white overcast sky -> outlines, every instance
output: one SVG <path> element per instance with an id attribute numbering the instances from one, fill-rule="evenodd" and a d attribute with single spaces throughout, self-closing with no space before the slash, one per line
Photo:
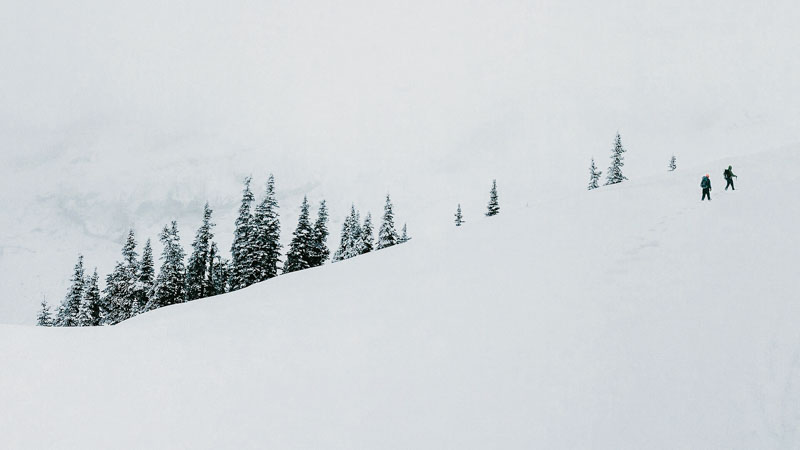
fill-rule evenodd
<path id="1" fill-rule="evenodd" d="M 0 322 L 30 322 L 41 296 L 58 303 L 77 254 L 83 251 L 90 266 L 109 272 L 127 227 L 135 227 L 145 239 L 172 218 L 180 219 L 184 244 L 188 246 L 206 199 L 216 208 L 220 244 L 228 245 L 242 176 L 254 174 L 257 194 L 270 171 L 277 175 L 286 237 L 291 230 L 299 201 L 307 193 L 314 202 L 327 197 L 337 222 L 351 202 L 378 215 L 384 193 L 393 192 L 401 219 L 420 234 L 432 223 L 449 221 L 451 204 L 460 200 L 477 216 L 491 178 L 498 178 L 506 200 L 533 203 L 538 196 L 583 189 L 590 156 L 604 168 L 614 133 L 619 129 L 629 150 L 627 170 L 630 178 L 661 172 L 673 152 L 681 163 L 695 163 L 797 142 L 800 113 L 800 7 L 794 1 L 409 1 L 399 2 L 353 1 L 37 1 L 5 0 L 0 3 L 0 188 Z M 448 204 L 439 217 L 431 213 Z"/>

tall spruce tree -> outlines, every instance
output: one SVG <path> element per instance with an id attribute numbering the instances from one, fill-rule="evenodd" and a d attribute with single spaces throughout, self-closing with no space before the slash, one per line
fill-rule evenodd
<path id="1" fill-rule="evenodd" d="M 213 228 L 215 224 L 211 222 L 212 211 L 207 202 L 204 207 L 203 221 L 195 236 L 192 246 L 193 250 L 188 260 L 186 270 L 186 297 L 188 301 L 205 297 L 211 295 L 206 290 L 207 286 L 206 281 L 208 277 L 212 261 L 211 252 L 211 248 L 213 236 Z"/>
<path id="2" fill-rule="evenodd" d="M 54 325 L 54 320 L 51 313 L 50 307 L 45 299 L 43 297 L 41 304 L 41 308 L 37 317 L 37 326 L 43 326 L 50 327 Z"/>
<path id="3" fill-rule="evenodd" d="M 252 244 L 254 231 L 253 226 L 254 218 L 251 212 L 251 207 L 254 197 L 250 188 L 251 177 L 245 178 L 245 186 L 243 190 L 243 194 L 238 216 L 235 223 L 234 237 L 231 249 L 232 260 L 231 261 L 231 271 L 229 283 L 231 291 L 246 287 L 254 283 L 257 278 L 253 266 Z"/>
<path id="4" fill-rule="evenodd" d="M 138 279 L 136 290 L 136 302 L 131 312 L 131 315 L 136 315 L 144 311 L 149 300 L 149 296 L 152 290 L 155 280 L 155 266 L 150 238 L 148 239 L 143 249 L 141 259 L 139 264 Z"/>
<path id="5" fill-rule="evenodd" d="M 672 155 L 668 166 L 670 172 L 671 171 L 675 171 L 677 167 L 676 162 L 676 156 L 674 155 Z"/>
<path id="6" fill-rule="evenodd" d="M 84 293 L 86 283 L 83 260 L 83 256 L 81 254 L 74 268 L 70 289 L 61 304 L 58 310 L 55 325 L 58 326 L 70 327 L 79 325 L 79 312 L 80 306 Z"/>
<path id="7" fill-rule="evenodd" d="M 361 253 L 363 254 L 371 252 L 374 248 L 374 233 L 371 213 L 368 212 L 366 216 L 362 227 L 361 228 L 361 236 L 362 248 Z"/>
<path id="8" fill-rule="evenodd" d="M 486 216 L 493 216 L 499 214 L 500 209 L 499 204 L 496 180 L 493 180 L 492 187 L 490 191 L 490 199 L 487 207 L 487 211 Z"/>
<path id="9" fill-rule="evenodd" d="M 590 181 L 587 190 L 591 190 L 599 188 L 599 180 L 602 174 L 602 171 L 598 171 L 595 162 L 594 158 L 592 158 L 590 168 Z"/>
<path id="10" fill-rule="evenodd" d="M 455 214 L 455 225 L 458 227 L 462 226 L 462 224 L 466 221 L 464 221 L 460 204 L 460 202 L 457 207 L 457 210 Z"/>
<path id="11" fill-rule="evenodd" d="M 117 262 L 115 268 L 106 278 L 106 285 L 102 302 L 102 318 L 104 324 L 116 324 L 130 317 L 138 301 L 137 295 L 138 275 L 138 256 L 135 250 L 136 244 L 134 230 L 130 229 L 127 238 L 122 250 L 122 261 Z"/>
<path id="12" fill-rule="evenodd" d="M 402 230 L 402 234 L 398 240 L 398 244 L 407 242 L 411 239 L 408 235 L 407 230 L 407 224 L 404 223 Z"/>
<path id="13" fill-rule="evenodd" d="M 298 220 L 298 224 L 293 234 L 293 238 L 290 244 L 286 257 L 286 261 L 284 265 L 284 273 L 288 273 L 305 269 L 311 267 L 310 262 L 313 258 L 314 240 L 314 235 L 309 216 L 309 205 L 306 197 L 304 197 L 301 207 L 301 212 Z"/>
<path id="14" fill-rule="evenodd" d="M 210 262 L 208 275 L 205 281 L 205 288 L 206 296 L 212 296 L 222 294 L 227 292 L 228 273 L 228 262 L 220 257 L 216 243 L 212 242 L 210 253 Z"/>
<path id="15" fill-rule="evenodd" d="M 280 238 L 280 224 L 278 211 L 279 207 L 276 196 L 274 176 L 270 174 L 267 184 L 264 198 L 255 209 L 254 220 L 254 229 L 250 246 L 253 253 L 253 263 L 255 274 L 255 281 L 263 281 L 277 276 L 279 271 L 281 245 Z"/>
<path id="16" fill-rule="evenodd" d="M 394 222 L 393 206 L 389 195 L 387 193 L 382 223 L 379 232 L 377 247 L 377 249 L 383 249 L 397 244 L 399 238 L 395 229 Z"/>
<path id="17" fill-rule="evenodd" d="M 612 150 L 611 163 L 607 173 L 607 177 L 605 185 L 610 185 L 620 183 L 628 179 L 622 174 L 622 168 L 624 165 L 624 154 L 626 151 L 622 145 L 621 141 L 621 137 L 618 132 L 615 139 L 614 147 Z"/>
<path id="18" fill-rule="evenodd" d="M 328 220 L 328 213 L 325 200 L 322 200 L 319 205 L 317 217 L 313 227 L 313 241 L 311 254 L 309 263 L 310 267 L 315 267 L 323 265 L 330 255 L 330 251 L 327 246 L 327 239 L 329 234 L 327 226 Z"/>
<path id="19" fill-rule="evenodd" d="M 80 326 L 97 326 L 101 324 L 101 296 L 98 284 L 99 277 L 96 267 L 93 273 L 87 281 L 84 294 L 79 309 L 78 321 Z"/>
<path id="20" fill-rule="evenodd" d="M 160 236 L 163 247 L 161 258 L 162 264 L 154 285 L 146 310 L 151 310 L 185 301 L 185 274 L 184 258 L 185 254 L 180 244 L 177 222 L 173 221 L 170 227 L 165 226 Z"/>

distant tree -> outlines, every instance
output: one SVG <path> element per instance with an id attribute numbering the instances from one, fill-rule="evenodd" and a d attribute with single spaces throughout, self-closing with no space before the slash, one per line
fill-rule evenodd
<path id="1" fill-rule="evenodd" d="M 617 133 L 612 151 L 611 161 L 612 161 L 607 173 L 607 177 L 605 185 L 610 185 L 620 183 L 628 179 L 622 174 L 622 168 L 624 165 L 624 154 L 626 151 L 623 147 L 621 141 L 621 137 L 619 133 Z"/>
<path id="2" fill-rule="evenodd" d="M 80 305 L 83 297 L 86 283 L 84 271 L 83 257 L 81 254 L 75 266 L 71 280 L 71 286 L 66 296 L 62 302 L 58 310 L 55 322 L 55 326 L 63 326 L 65 327 L 78 326 L 78 318 Z"/>
<path id="3" fill-rule="evenodd" d="M 173 221 L 170 227 L 165 226 L 160 236 L 163 247 L 161 258 L 162 264 L 154 285 L 146 310 L 151 310 L 185 301 L 185 282 L 186 272 L 184 264 L 185 253 L 180 244 L 177 222 Z"/>
<path id="4" fill-rule="evenodd" d="M 490 199 L 488 204 L 486 216 L 493 216 L 498 214 L 500 210 L 497 189 L 496 180 L 493 180 L 492 187 L 490 191 Z"/>
<path id="5" fill-rule="evenodd" d="M 106 286 L 103 292 L 104 296 L 101 310 L 102 322 L 106 324 L 116 324 L 130 317 L 138 301 L 137 295 L 138 273 L 139 269 L 138 256 L 136 250 L 135 232 L 131 229 L 122 250 L 122 261 L 117 262 L 115 268 L 106 278 Z"/>
<path id="6" fill-rule="evenodd" d="M 78 322 L 80 326 L 97 326 L 101 324 L 101 296 L 98 284 L 99 278 L 96 267 L 94 271 L 87 281 L 84 294 L 79 309 Z"/>
<path id="7" fill-rule="evenodd" d="M 293 238 L 290 244 L 286 257 L 286 261 L 284 265 L 284 273 L 288 273 L 305 269 L 311 267 L 310 263 L 314 247 L 314 233 L 310 222 L 309 205 L 306 197 L 304 197 L 301 207 L 301 212 L 298 220 L 298 224 L 293 234 Z"/>
<path id="8" fill-rule="evenodd" d="M 402 234 L 398 240 L 398 244 L 408 242 L 411 238 L 408 236 L 407 231 L 407 225 L 404 223 L 402 230 Z"/>
<path id="9" fill-rule="evenodd" d="M 212 296 L 222 294 L 228 291 L 227 282 L 228 284 L 229 268 L 229 264 L 227 260 L 221 258 L 216 243 L 212 243 L 210 254 L 210 266 L 208 276 L 206 280 L 206 286 L 205 291 L 208 296 Z"/>
<path id="10" fill-rule="evenodd" d="M 343 223 L 340 244 L 339 248 L 334 255 L 333 260 L 338 261 L 351 258 L 359 255 L 363 253 L 364 246 L 363 237 L 363 232 L 360 223 L 360 215 L 352 204 L 351 211 Z"/>
<path id="11" fill-rule="evenodd" d="M 213 236 L 213 228 L 215 224 L 211 221 L 212 211 L 207 202 L 204 207 L 203 221 L 197 232 L 194 240 L 192 244 L 193 251 L 188 260 L 186 270 L 186 297 L 188 301 L 208 296 L 206 281 L 211 267 L 211 248 Z"/>
<path id="12" fill-rule="evenodd" d="M 377 249 L 383 249 L 397 244 L 399 238 L 395 229 L 394 220 L 393 206 L 389 195 L 387 193 L 384 211 L 383 218 L 378 237 Z"/>
<path id="13" fill-rule="evenodd" d="M 368 212 L 366 216 L 362 227 L 361 228 L 360 239 L 361 237 L 362 248 L 361 253 L 363 254 L 371 252 L 374 248 L 374 234 L 371 213 Z"/>
<path id="14" fill-rule="evenodd" d="M 138 281 L 136 288 L 136 302 L 132 310 L 132 315 L 136 315 L 144 311 L 149 299 L 149 295 L 152 290 L 155 280 L 155 266 L 151 243 L 150 239 L 148 239 L 143 249 L 141 259 L 139 264 Z"/>
<path id="15" fill-rule="evenodd" d="M 234 237 L 231 249 L 232 260 L 231 261 L 231 270 L 229 283 L 231 291 L 246 287 L 255 282 L 256 278 L 253 266 L 253 259 L 251 249 L 253 238 L 253 226 L 254 218 L 251 212 L 251 207 L 254 197 L 250 188 L 251 177 L 245 178 L 245 186 L 243 190 L 243 194 L 238 216 L 235 223 Z"/>
<path id="16" fill-rule="evenodd" d="M 676 170 L 677 167 L 676 162 L 676 158 L 673 154 L 668 165 L 669 171 L 672 171 Z"/>
<path id="17" fill-rule="evenodd" d="M 329 234 L 327 226 L 328 220 L 328 213 L 326 203 L 323 199 L 318 209 L 317 219 L 313 227 L 313 241 L 309 264 L 312 267 L 321 266 L 327 260 L 330 255 L 330 251 L 327 246 L 327 239 Z"/>
<path id="18" fill-rule="evenodd" d="M 458 227 L 462 226 L 462 224 L 466 221 L 464 221 L 460 204 L 458 204 L 456 213 L 455 214 L 455 225 Z"/>
<path id="19" fill-rule="evenodd" d="M 599 180 L 602 174 L 602 171 L 598 171 L 595 162 L 594 158 L 592 158 L 590 168 L 590 181 L 587 190 L 591 190 L 599 188 Z"/>
<path id="20" fill-rule="evenodd" d="M 47 303 L 46 299 L 43 298 L 41 304 L 41 308 L 37 317 L 37 326 L 43 326 L 50 327 L 54 325 L 54 320 L 51 313 L 50 307 Z"/>
<path id="21" fill-rule="evenodd" d="M 254 276 L 254 282 L 263 281 L 274 277 L 278 275 L 280 260 L 280 251 L 282 246 L 280 240 L 280 224 L 278 210 L 279 206 L 276 197 L 274 176 L 270 174 L 267 184 L 264 198 L 255 209 L 253 231 L 250 245 L 252 253 Z"/>

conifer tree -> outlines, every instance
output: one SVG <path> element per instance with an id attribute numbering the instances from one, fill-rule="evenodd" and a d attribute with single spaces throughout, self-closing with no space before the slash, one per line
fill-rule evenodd
<path id="1" fill-rule="evenodd" d="M 293 238 L 286 256 L 286 261 L 284 265 L 284 274 L 309 268 L 314 246 L 314 233 L 309 218 L 309 205 L 306 197 L 304 197 L 299 218 L 297 227 L 293 234 Z"/>
<path id="2" fill-rule="evenodd" d="M 599 188 L 599 180 L 602 174 L 602 171 L 598 171 L 595 162 L 594 158 L 592 158 L 590 168 L 590 181 L 587 190 L 591 190 Z"/>
<path id="3" fill-rule="evenodd" d="M 212 258 L 210 254 L 213 236 L 213 228 L 215 224 L 211 222 L 212 211 L 207 202 L 204 207 L 204 212 L 202 224 L 198 230 L 192 245 L 193 250 L 191 255 L 188 260 L 186 270 L 186 297 L 188 301 L 209 296 L 209 293 L 205 291 L 207 286 L 206 282 L 211 265 Z"/>
<path id="4" fill-rule="evenodd" d="M 455 214 L 455 225 L 458 227 L 462 226 L 462 224 L 466 221 L 464 221 L 460 204 L 458 204 L 456 213 Z"/>
<path id="5" fill-rule="evenodd" d="M 486 216 L 493 216 L 498 214 L 500 209 L 499 205 L 496 181 L 497 180 L 493 180 L 492 187 L 490 191 L 490 199 L 488 204 Z"/>
<path id="6" fill-rule="evenodd" d="M 74 326 L 78 326 L 79 309 L 83 297 L 86 282 L 84 272 L 83 257 L 81 254 L 75 266 L 71 280 L 71 285 L 69 290 L 58 310 L 55 325 L 67 327 Z"/>
<path id="7" fill-rule="evenodd" d="M 673 154 L 668 165 L 669 171 L 675 171 L 677 167 L 676 164 L 676 158 Z"/>
<path id="8" fill-rule="evenodd" d="M 608 170 L 607 177 L 605 185 L 610 185 L 620 183 L 628 179 L 622 174 L 622 168 L 624 165 L 624 154 L 626 151 L 623 147 L 621 141 L 621 137 L 619 133 L 617 133 L 613 150 L 612 148 L 611 164 Z"/>
<path id="9" fill-rule="evenodd" d="M 137 295 L 138 275 L 139 270 L 137 257 L 135 236 L 135 232 L 131 229 L 122 250 L 122 261 L 117 262 L 115 268 L 106 278 L 106 285 L 102 302 L 102 311 L 103 323 L 116 324 L 130 317 L 138 301 Z"/>
<path id="10" fill-rule="evenodd" d="M 402 230 L 402 234 L 398 240 L 398 244 L 408 242 L 411 238 L 408 236 L 407 231 L 407 224 L 404 223 Z"/>
<path id="11" fill-rule="evenodd" d="M 180 245 L 177 223 L 173 221 L 170 227 L 165 226 L 160 236 L 163 247 L 161 259 L 162 265 L 150 296 L 146 311 L 185 301 L 185 280 L 184 251 Z"/>
<path id="12" fill-rule="evenodd" d="M 231 291 L 246 287 L 255 282 L 256 277 L 253 268 L 253 257 L 251 249 L 253 238 L 253 226 L 254 218 L 251 212 L 251 207 L 254 197 L 250 188 L 251 177 L 245 178 L 245 186 L 243 190 L 243 194 L 238 216 L 235 223 L 234 238 L 231 249 L 232 260 L 231 262 L 230 287 Z"/>
<path id="13" fill-rule="evenodd" d="M 348 249 L 351 241 L 351 215 L 348 215 L 345 219 L 342 225 L 339 248 L 334 254 L 332 259 L 334 263 L 335 262 L 345 259 L 345 254 L 348 253 Z"/>
<path id="14" fill-rule="evenodd" d="M 136 290 L 136 302 L 131 312 L 132 316 L 143 312 L 149 300 L 149 295 L 153 287 L 155 279 L 155 266 L 150 238 L 148 239 L 143 249 L 141 260 L 139 264 L 138 279 Z"/>
<path id="15" fill-rule="evenodd" d="M 363 226 L 361 228 L 361 238 L 362 248 L 361 253 L 363 254 L 371 252 L 374 248 L 374 234 L 371 213 L 367 213 Z"/>
<path id="16" fill-rule="evenodd" d="M 363 231 L 361 225 L 360 212 L 355 209 L 354 205 L 351 205 L 351 211 L 349 219 L 350 223 L 347 250 L 344 255 L 345 259 L 357 256 L 364 252 L 364 248 Z"/>
<path id="17" fill-rule="evenodd" d="M 280 262 L 280 251 L 282 246 L 280 242 L 280 225 L 278 211 L 279 206 L 276 198 L 274 177 L 271 173 L 267 183 L 265 195 L 261 203 L 256 207 L 254 217 L 253 234 L 251 244 L 253 262 L 255 274 L 255 281 L 263 281 L 277 276 Z"/>
<path id="18" fill-rule="evenodd" d="M 99 278 L 96 267 L 94 271 L 87 281 L 85 291 L 79 309 L 78 322 L 80 326 L 97 326 L 101 324 L 101 297 L 98 282 Z"/>
<path id="19" fill-rule="evenodd" d="M 54 325 L 54 321 L 50 309 L 50 307 L 47 303 L 46 299 L 43 298 L 41 304 L 41 308 L 37 317 L 37 326 L 43 326 L 50 327 Z"/>
<path id="20" fill-rule="evenodd" d="M 328 213 L 325 200 L 322 200 L 319 205 L 317 219 L 313 228 L 313 243 L 310 262 L 309 260 L 310 267 L 315 267 L 323 265 L 330 255 L 330 251 L 327 246 L 328 230 L 327 226 L 328 218 Z"/>
<path id="21" fill-rule="evenodd" d="M 397 232 L 395 231 L 393 207 L 389 196 L 387 193 L 382 224 L 379 230 L 377 249 L 383 249 L 397 244 L 398 238 Z"/>
<path id="22" fill-rule="evenodd" d="M 227 292 L 228 268 L 228 263 L 220 257 L 216 243 L 212 242 L 210 252 L 210 262 L 208 275 L 205 281 L 205 288 L 206 296 L 212 296 L 221 294 Z"/>

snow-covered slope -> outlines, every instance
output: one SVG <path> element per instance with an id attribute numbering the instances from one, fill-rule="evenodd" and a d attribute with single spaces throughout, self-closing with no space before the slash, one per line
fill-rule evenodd
<path id="1" fill-rule="evenodd" d="M 112 328 L 60 329 L 0 326 L 0 448 L 397 448 L 797 448 L 800 444 L 800 307 L 796 286 L 800 241 L 797 235 L 800 151 L 789 150 L 728 160 L 570 197 L 540 201 L 531 192 L 529 205 L 505 204 L 500 215 L 491 219 L 468 216 L 466 226 L 348 261 L 280 277 L 238 292 L 154 311 Z M 740 177 L 736 192 L 724 192 L 720 173 L 729 162 Z M 699 178 L 706 170 L 712 173 L 713 201 L 700 203 Z"/>

